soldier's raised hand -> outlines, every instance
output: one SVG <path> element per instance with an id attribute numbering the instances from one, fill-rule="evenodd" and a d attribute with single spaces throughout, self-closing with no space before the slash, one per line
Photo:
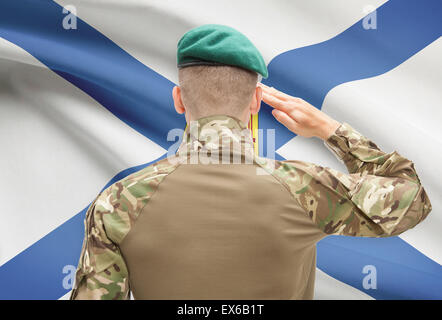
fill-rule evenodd
<path id="1" fill-rule="evenodd" d="M 300 98 L 290 96 L 272 87 L 269 87 L 261 83 L 258 84 L 262 89 L 262 98 L 264 102 L 273 107 L 272 114 L 276 119 L 291 131 L 301 136 L 307 137 L 311 137 L 315 136 L 326 141 L 341 124 L 307 102 Z"/>

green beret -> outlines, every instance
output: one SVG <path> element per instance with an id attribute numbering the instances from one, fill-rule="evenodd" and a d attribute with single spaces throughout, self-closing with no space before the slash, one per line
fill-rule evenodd
<path id="1" fill-rule="evenodd" d="M 228 26 L 213 24 L 206 24 L 193 29 L 184 34 L 177 44 L 177 60 L 178 68 L 195 65 L 231 65 L 254 71 L 260 74 L 266 79 L 268 75 L 267 67 L 261 54 L 249 39 L 244 35 L 238 31 Z"/>

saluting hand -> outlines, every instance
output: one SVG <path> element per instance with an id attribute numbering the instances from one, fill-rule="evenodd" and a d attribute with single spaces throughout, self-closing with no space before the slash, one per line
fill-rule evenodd
<path id="1" fill-rule="evenodd" d="M 269 87 L 261 83 L 257 84 L 262 88 L 262 95 L 263 101 L 273 108 L 272 114 L 276 119 L 290 130 L 298 135 L 305 137 L 310 137 L 314 136 L 326 141 L 341 124 L 307 102 L 300 98 L 290 96 L 272 87 Z"/>

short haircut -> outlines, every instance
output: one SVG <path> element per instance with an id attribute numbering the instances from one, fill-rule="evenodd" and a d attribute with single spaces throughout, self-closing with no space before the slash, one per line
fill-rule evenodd
<path id="1" fill-rule="evenodd" d="M 181 96 L 183 103 L 195 119 L 206 116 L 220 114 L 224 114 L 238 117 L 243 113 L 245 108 L 249 106 L 256 88 L 258 80 L 258 74 L 252 71 L 237 67 L 231 66 L 196 65 L 180 68 L 178 74 L 181 91 Z"/>

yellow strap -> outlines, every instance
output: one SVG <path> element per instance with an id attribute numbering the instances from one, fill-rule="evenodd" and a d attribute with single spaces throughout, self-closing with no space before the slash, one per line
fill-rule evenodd
<path id="1" fill-rule="evenodd" d="M 255 114 L 251 115 L 248 127 L 251 131 L 252 136 L 255 155 L 258 155 L 259 151 L 258 130 L 258 114 Z"/>

